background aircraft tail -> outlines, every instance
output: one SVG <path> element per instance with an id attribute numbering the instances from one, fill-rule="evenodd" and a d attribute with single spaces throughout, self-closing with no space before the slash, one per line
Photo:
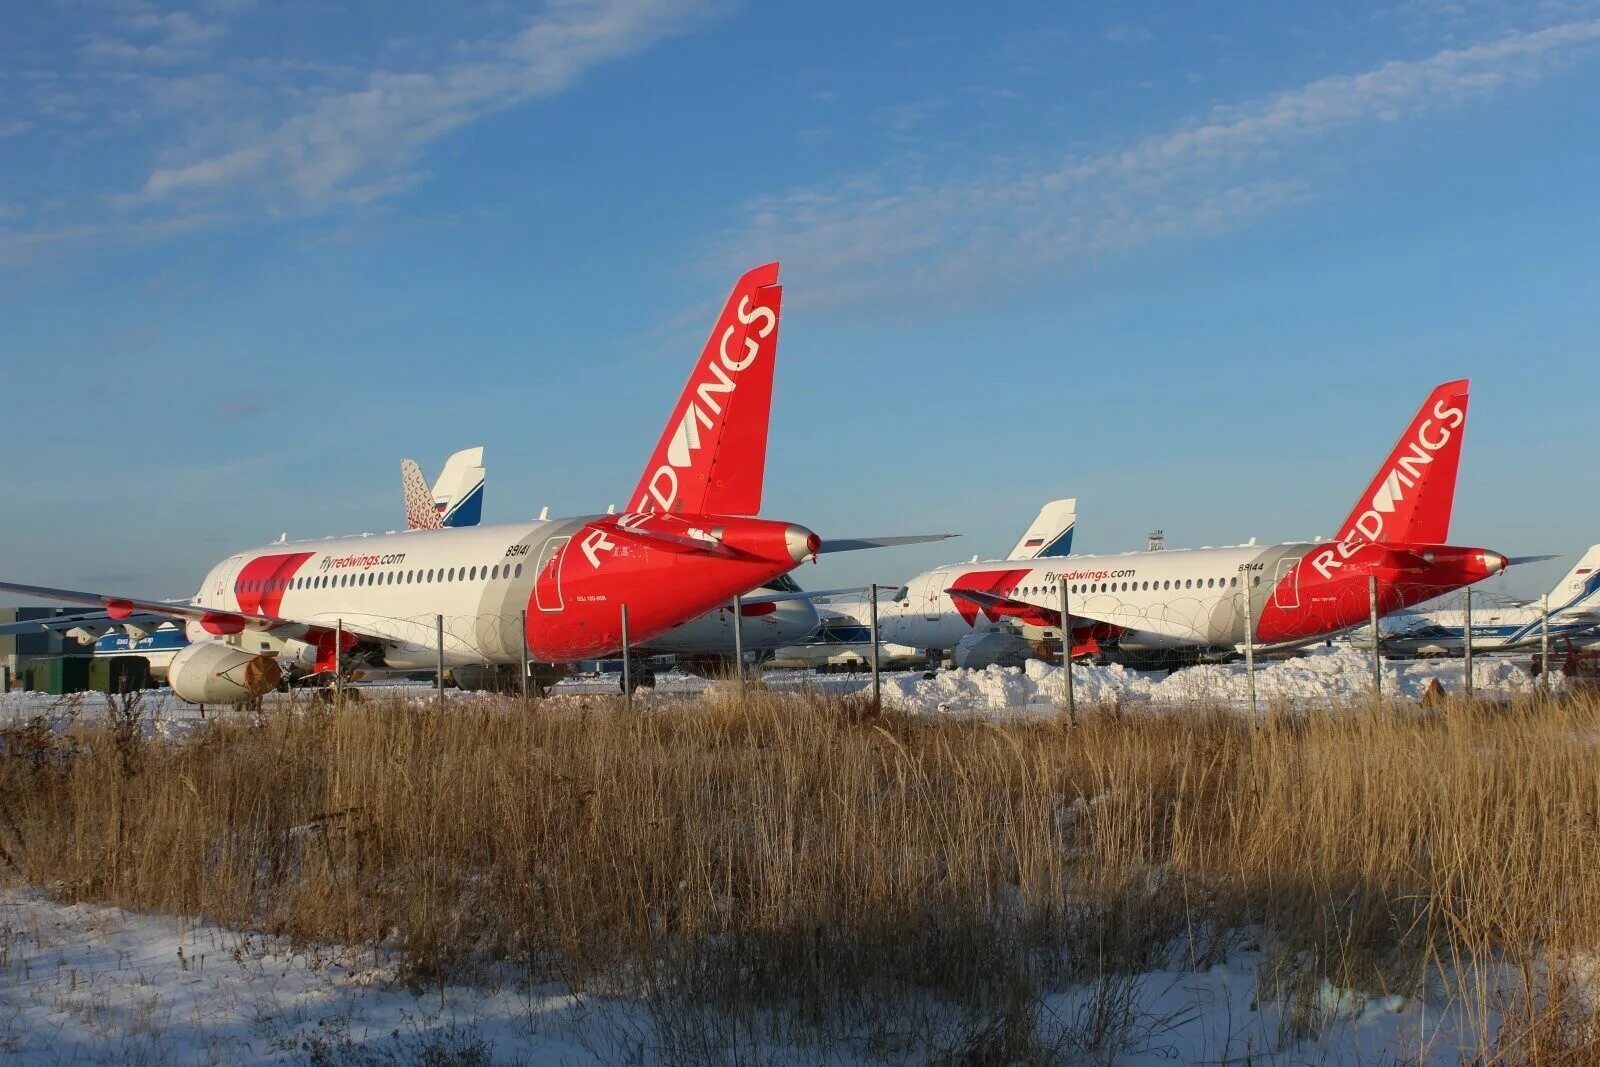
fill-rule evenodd
<path id="1" fill-rule="evenodd" d="M 1447 544 L 1468 404 L 1469 381 L 1464 379 L 1441 384 L 1429 395 L 1341 527 L 1336 540 L 1349 544 L 1361 542 L 1388 542 L 1418 544 Z"/>
<path id="2" fill-rule="evenodd" d="M 1572 569 L 1556 584 L 1549 594 L 1549 605 L 1552 613 L 1569 610 L 1581 606 L 1593 606 L 1600 602 L 1600 543 L 1589 547 Z"/>
<path id="3" fill-rule="evenodd" d="M 404 458 L 401 463 L 402 485 L 408 530 L 442 528 L 439 514 L 435 507 L 432 495 L 419 465 L 414 459 Z"/>
<path id="4" fill-rule="evenodd" d="M 476 446 L 451 454 L 432 488 L 432 502 L 444 527 L 458 527 L 475 526 L 481 521 L 486 473 L 483 463 L 484 446 Z"/>
<path id="5" fill-rule="evenodd" d="M 1070 555 L 1076 517 L 1076 497 L 1047 502 L 1008 555 L 1008 559 L 1029 559 Z"/>
<path id="6" fill-rule="evenodd" d="M 754 515 L 760 511 L 781 300 L 777 262 L 748 271 L 735 285 L 700 356 L 629 502 L 633 512 L 679 512 L 695 514 Z"/>

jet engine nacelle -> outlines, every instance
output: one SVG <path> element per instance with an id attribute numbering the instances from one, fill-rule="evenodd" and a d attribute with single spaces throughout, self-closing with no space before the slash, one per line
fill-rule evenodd
<path id="1" fill-rule="evenodd" d="M 175 654 L 167 670 L 168 684 L 179 697 L 191 703 L 237 703 L 253 699 L 273 690 L 282 679 L 282 669 L 275 658 L 251 653 L 219 641 L 208 641 L 189 645 Z"/>
<path id="2" fill-rule="evenodd" d="M 1032 644 L 1019 635 L 1005 630 L 996 630 L 963 636 L 951 655 L 955 667 L 979 669 L 993 665 L 1006 666 L 1023 666 L 1034 653 Z"/>

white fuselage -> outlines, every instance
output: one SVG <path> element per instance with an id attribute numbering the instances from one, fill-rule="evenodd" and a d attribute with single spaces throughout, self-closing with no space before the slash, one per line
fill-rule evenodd
<path id="1" fill-rule="evenodd" d="M 1074 616 L 1108 621 L 1124 629 L 1119 642 L 1123 648 L 1155 650 L 1197 646 L 1231 648 L 1245 640 L 1247 613 L 1244 590 L 1251 587 L 1256 597 L 1284 592 L 1270 588 L 1281 569 L 1288 572 L 1312 544 L 1293 544 L 1147 552 L 1023 561 L 1009 560 L 951 565 L 920 575 L 878 607 L 881 639 L 923 649 L 952 649 L 965 636 L 1004 625 L 1004 619 L 954 597 L 948 591 L 953 585 L 993 591 L 1010 599 L 1052 611 L 1061 607 L 1060 581 L 1065 576 L 1069 587 L 1069 609 Z M 833 606 L 865 622 L 866 606 L 859 603 Z"/>
<path id="2" fill-rule="evenodd" d="M 233 555 L 211 568 L 195 598 L 195 604 L 225 611 L 243 609 L 335 628 L 341 623 L 353 631 L 380 636 L 395 643 L 385 659 L 388 666 L 399 669 L 431 668 L 438 660 L 437 628 L 441 617 L 444 627 L 443 653 L 446 665 L 517 661 L 522 649 L 521 615 L 528 605 L 536 572 L 537 547 L 573 519 L 438 530 L 421 530 L 274 544 Z M 280 586 L 258 573 L 262 561 L 303 556 Z M 227 639 L 250 652 L 275 648 L 271 636 L 248 631 Z M 214 639 L 194 623 L 187 628 L 191 640 Z"/>

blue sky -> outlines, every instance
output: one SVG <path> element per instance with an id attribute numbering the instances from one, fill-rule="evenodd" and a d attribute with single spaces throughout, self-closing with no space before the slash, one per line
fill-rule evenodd
<path id="1" fill-rule="evenodd" d="M 1330 535 L 1429 387 L 1459 375 L 1475 381 L 1453 539 L 1516 554 L 1575 551 L 1600 537 L 1593 478 L 1600 447 L 1588 406 L 1600 326 L 1600 2 L 1404 2 L 1382 5 L 763 4 L 672 0 L 410 5 L 85 0 L 8 6 L 0 23 L 0 376 L 10 463 L 0 523 L 0 574 L 19 580 L 182 596 L 221 555 L 274 538 L 394 528 L 401 520 L 397 460 L 411 454 L 431 471 L 457 446 L 488 446 L 488 522 L 602 509 L 630 491 L 730 282 L 746 265 L 781 258 L 786 294 L 765 511 L 835 536 L 957 529 L 961 542 L 834 559 L 798 575 L 807 584 L 899 579 L 940 561 L 1003 551 L 1044 498 L 1080 497 L 1080 551 L 1136 549 L 1157 525 L 1175 546 Z M 1566 565 L 1552 563 L 1490 586 L 1495 592 L 1540 592 Z"/>

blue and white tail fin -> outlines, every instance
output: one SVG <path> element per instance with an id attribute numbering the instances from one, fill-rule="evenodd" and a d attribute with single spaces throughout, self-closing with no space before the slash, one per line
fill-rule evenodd
<path id="1" fill-rule="evenodd" d="M 433 502 L 443 527 L 461 527 L 476 526 L 481 521 L 486 473 L 483 463 L 484 446 L 476 446 L 456 452 L 450 456 L 432 488 Z"/>
<path id="2" fill-rule="evenodd" d="M 1551 615 L 1581 609 L 1600 612 L 1600 544 L 1589 547 L 1576 564 L 1555 586 L 1549 594 L 1549 606 Z"/>
<path id="3" fill-rule="evenodd" d="M 1045 504 L 1007 558 L 1015 560 L 1066 556 L 1070 554 L 1076 518 L 1076 497 L 1051 501 Z"/>

